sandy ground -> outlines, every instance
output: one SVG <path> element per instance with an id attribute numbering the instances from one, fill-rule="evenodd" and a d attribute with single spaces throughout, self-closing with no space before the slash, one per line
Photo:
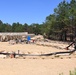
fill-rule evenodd
<path id="1" fill-rule="evenodd" d="M 51 55 L 50 57 L 47 57 L 43 59 L 42 57 L 36 58 L 31 57 L 29 58 L 22 59 L 16 58 L 18 59 L 14 58 L 4 58 L 6 59 L 0 58 L 0 75 L 59 75 L 59 73 L 64 73 L 64 75 L 69 75 L 69 71 L 71 70 L 73 71 L 76 67 L 76 57 L 73 57 L 76 55 L 72 55 L 72 58 L 62 58 L 64 59 L 59 58 L 55 58 L 51 59 Z M 32 44 L 21 44 L 11 45 L 7 42 L 0 42 L 0 51 L 4 50 L 7 51 L 11 51 L 9 52 L 13 51 L 17 52 L 19 49 L 21 52 L 28 53 L 28 52 L 36 54 L 37 53 L 42 53 L 40 52 L 44 53 L 55 52 L 59 51 L 63 51 L 63 50 L 51 47 L 44 46 L 40 46 Z M 66 55 L 65 57 L 67 57 Z"/>

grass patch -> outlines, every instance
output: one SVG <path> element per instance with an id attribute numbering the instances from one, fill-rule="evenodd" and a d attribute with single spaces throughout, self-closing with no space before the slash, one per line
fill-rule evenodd
<path id="1" fill-rule="evenodd" d="M 76 69 L 75 67 L 74 71 L 69 71 L 69 75 L 76 75 Z M 58 74 L 61 75 L 65 75 L 62 73 Z"/>

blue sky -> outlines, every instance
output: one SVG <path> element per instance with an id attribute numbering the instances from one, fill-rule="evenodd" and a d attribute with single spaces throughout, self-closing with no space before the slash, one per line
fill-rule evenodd
<path id="1" fill-rule="evenodd" d="M 62 1 L 64 0 L 0 0 L 0 20 L 4 21 L 3 22 L 3 23 L 7 23 L 12 24 L 14 22 L 18 22 L 22 24 L 26 23 L 30 25 L 30 24 L 35 23 L 39 23 L 40 24 L 44 22 L 45 22 L 46 17 L 51 14 L 53 14 L 54 7 L 55 8 L 56 8 L 58 4 Z M 65 1 L 69 1 L 71 0 L 67 0 Z"/>

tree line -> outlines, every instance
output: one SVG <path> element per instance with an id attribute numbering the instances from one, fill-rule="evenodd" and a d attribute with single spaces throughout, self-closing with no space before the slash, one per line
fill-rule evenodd
<path id="1" fill-rule="evenodd" d="M 65 41 L 69 40 L 72 41 L 75 36 L 76 38 L 76 0 L 70 0 L 70 2 L 68 2 L 65 0 L 63 0 L 63 1 L 59 3 L 57 7 L 54 9 L 54 13 L 49 15 L 50 16 L 46 16 L 45 22 L 41 23 L 43 24 L 34 23 L 30 25 L 26 24 L 28 23 L 22 24 L 18 23 L 20 22 L 14 23 L 11 25 L 7 23 L 3 23 L 0 19 L 0 32 L 24 32 L 33 33 L 37 35 L 37 34 L 41 34 L 44 35 L 45 39 L 46 38 L 57 40 Z"/>
<path id="2" fill-rule="evenodd" d="M 0 19 L 0 32 L 26 32 L 30 33 L 41 34 L 41 28 L 40 30 L 41 25 L 33 23 L 34 24 L 28 25 L 27 23 L 23 24 L 18 23 L 20 22 L 14 23 L 12 25 L 7 23 L 3 23 Z"/>
<path id="3" fill-rule="evenodd" d="M 67 2 L 64 0 L 60 3 L 59 4 L 57 7 L 57 8 L 54 9 L 54 13 L 49 15 L 49 16 L 46 17 L 46 22 L 45 23 L 47 27 L 48 31 L 47 30 L 48 36 L 50 36 L 52 38 L 56 38 L 57 40 L 66 41 L 68 40 L 73 41 L 74 37 L 76 37 L 76 0 L 70 0 L 70 2 Z"/>

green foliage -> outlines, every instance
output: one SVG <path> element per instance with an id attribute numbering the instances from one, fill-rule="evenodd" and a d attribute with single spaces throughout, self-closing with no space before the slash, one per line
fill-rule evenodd
<path id="1" fill-rule="evenodd" d="M 69 75 L 76 75 L 76 69 L 73 71 L 69 71 Z"/>
<path id="2" fill-rule="evenodd" d="M 18 22 L 19 23 L 13 23 L 12 26 L 12 31 L 15 32 L 23 32 L 24 31 L 23 26 L 23 25 Z"/>
<path id="3" fill-rule="evenodd" d="M 69 3 L 64 0 L 60 3 L 59 4 L 57 7 L 57 8 L 54 9 L 54 13 L 46 17 L 46 20 L 44 25 L 46 26 L 46 30 L 45 28 L 46 34 L 48 34 L 49 37 L 50 35 L 54 37 L 55 35 L 56 38 L 59 37 L 58 40 L 60 38 L 62 40 L 66 41 L 67 39 L 67 35 L 72 33 L 72 36 L 76 36 L 76 0 L 71 0 Z M 71 39 L 71 35 L 69 35 L 70 37 Z M 51 32 L 52 30 L 52 34 Z"/>
<path id="4" fill-rule="evenodd" d="M 69 75 L 76 75 L 76 69 L 73 71 L 69 71 Z M 58 74 L 61 75 L 65 75 L 62 73 Z"/>

